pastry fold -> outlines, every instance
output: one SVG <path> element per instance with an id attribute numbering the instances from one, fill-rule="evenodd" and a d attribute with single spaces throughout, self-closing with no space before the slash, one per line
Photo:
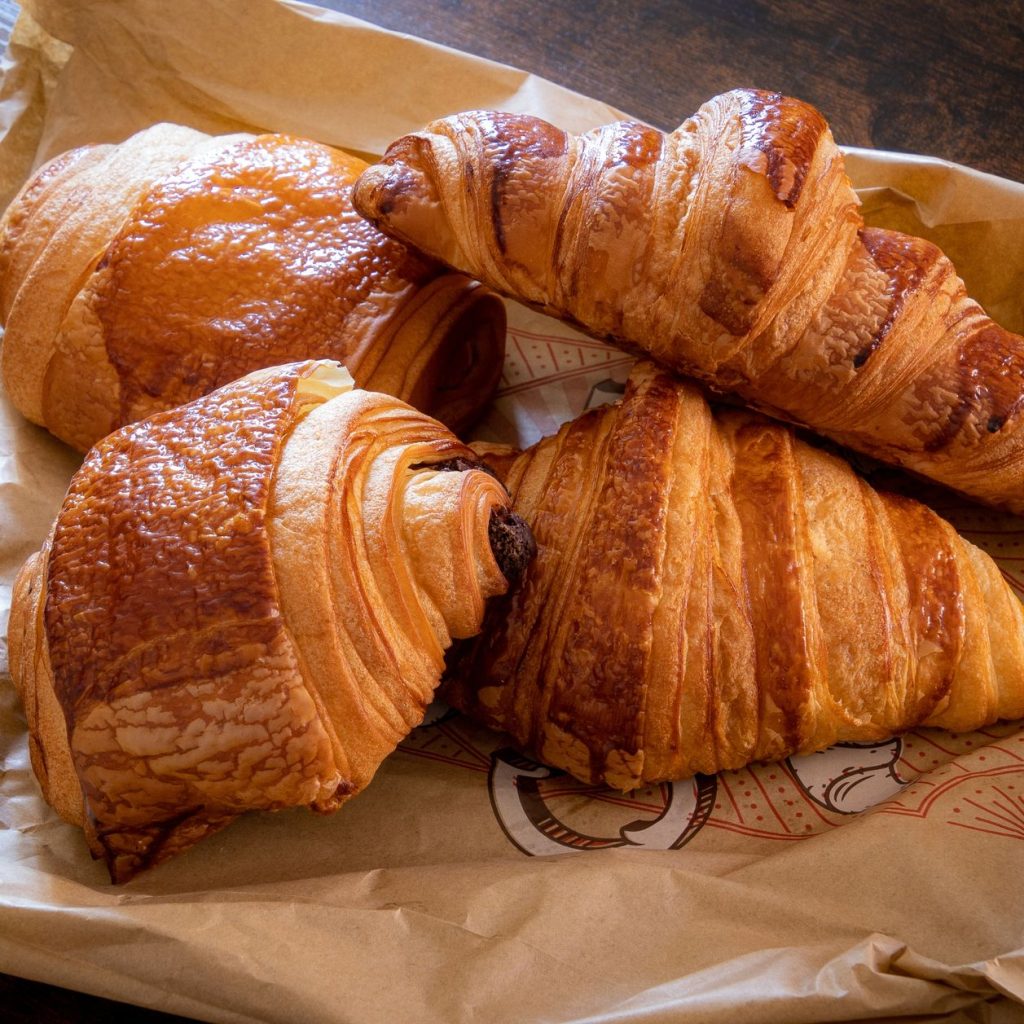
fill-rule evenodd
<path id="1" fill-rule="evenodd" d="M 774 93 L 739 89 L 713 98 L 671 135 L 625 120 L 575 137 L 535 117 L 480 111 L 458 114 L 399 140 L 355 185 L 354 203 L 376 226 L 498 289 L 622 347 L 637 351 L 787 421 L 802 424 L 851 448 L 922 474 L 977 499 L 1024 514 L 1024 338 L 996 325 L 969 296 L 950 262 L 931 242 L 863 225 L 841 157 L 823 117 L 809 105 Z"/>
<path id="2" fill-rule="evenodd" d="M 438 682 L 450 638 L 471 636 L 480 627 L 487 598 L 503 592 L 531 553 L 529 533 L 510 511 L 507 491 L 444 426 L 390 396 L 355 390 L 341 365 L 320 360 L 262 370 L 186 405 L 122 429 L 95 446 L 74 478 L 46 546 L 28 561 L 15 583 L 9 637 L 12 676 L 26 709 L 33 765 L 46 798 L 65 818 L 84 827 L 94 855 L 104 857 L 116 882 L 185 848 L 246 810 L 300 806 L 328 813 L 367 785 L 381 761 L 420 720 Z"/>
<path id="3" fill-rule="evenodd" d="M 622 402 L 590 411 L 518 456 L 483 454 L 503 476 L 517 510 L 531 526 L 539 551 L 518 589 L 491 605 L 480 637 L 452 649 L 444 695 L 450 702 L 491 727 L 507 732 L 542 760 L 583 780 L 628 790 L 643 784 L 805 754 L 842 741 L 873 742 L 922 725 L 969 731 L 998 720 L 1024 717 L 1024 610 L 992 560 L 928 508 L 907 498 L 875 491 L 841 459 L 798 438 L 792 429 L 745 410 L 712 410 L 697 388 L 646 361 L 634 368 Z"/>
<path id="4" fill-rule="evenodd" d="M 121 144 L 90 146 L 64 154 L 44 166 L 11 203 L 0 226 L 0 316 L 6 329 L 0 363 L 4 387 L 21 413 L 81 450 L 122 425 L 191 400 L 254 370 L 298 359 L 327 358 L 343 361 L 361 387 L 392 394 L 461 430 L 483 410 L 499 380 L 504 353 L 505 309 L 496 294 L 381 235 L 352 210 L 351 185 L 366 163 L 331 147 L 286 135 L 210 135 L 164 123 L 144 130 Z"/>

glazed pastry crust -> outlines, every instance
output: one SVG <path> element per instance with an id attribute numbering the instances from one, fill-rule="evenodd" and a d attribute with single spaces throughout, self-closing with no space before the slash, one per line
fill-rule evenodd
<path id="1" fill-rule="evenodd" d="M 876 492 L 841 460 L 798 439 L 792 430 L 755 414 L 733 410 L 713 411 L 698 390 L 647 362 L 635 368 L 621 403 L 586 413 L 511 462 L 500 453 L 495 463 L 536 538 L 538 553 L 521 586 L 490 608 L 482 636 L 454 650 L 445 694 L 455 705 L 584 781 L 628 789 L 651 782 L 714 772 L 827 748 L 838 741 L 876 741 L 922 725 L 969 731 L 1000 719 L 1024 718 L 1024 611 L 992 561 L 926 507 L 903 497 Z"/>
<path id="2" fill-rule="evenodd" d="M 627 349 L 632 349 L 787 421 L 803 424 L 848 446 L 930 477 L 975 498 L 1024 514 L 1024 339 L 996 325 L 967 294 L 949 259 L 925 240 L 864 226 L 838 150 L 821 114 L 804 103 L 772 93 L 739 89 L 712 99 L 671 135 L 632 121 L 615 123 L 577 137 L 530 116 L 477 111 L 446 118 L 394 143 L 355 186 L 355 206 L 377 226 L 503 292 Z"/>
<path id="3" fill-rule="evenodd" d="M 451 636 L 470 636 L 480 627 L 485 601 L 509 585 L 489 546 L 490 513 L 510 506 L 506 491 L 442 425 L 391 397 L 352 389 L 351 379 L 336 363 L 297 363 L 258 372 L 177 409 L 124 428 L 94 447 L 73 480 L 47 546 L 27 564 L 16 585 L 10 628 L 11 668 L 28 717 L 33 759 L 45 796 L 66 818 L 84 827 L 92 849 L 119 882 L 193 844 L 246 810 L 302 806 L 328 813 L 366 786 L 380 762 L 420 720 L 437 684 Z M 431 469 L 457 455 L 472 464 L 460 472 Z"/>
<path id="4" fill-rule="evenodd" d="M 89 146 L 54 159 L 27 183 L 0 223 L 0 314 L 6 327 L 1 367 L 5 387 L 20 412 L 81 450 L 122 425 L 190 400 L 255 369 L 303 358 L 333 358 L 345 363 L 361 386 L 399 397 L 461 429 L 478 415 L 498 383 L 504 351 L 505 308 L 493 293 L 380 234 L 352 210 L 351 184 L 366 165 L 356 158 L 309 140 L 280 135 L 210 137 L 176 125 L 157 125 L 116 146 Z"/>

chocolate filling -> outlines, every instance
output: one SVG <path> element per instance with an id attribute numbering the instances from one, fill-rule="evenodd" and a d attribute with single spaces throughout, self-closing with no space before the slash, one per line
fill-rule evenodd
<path id="1" fill-rule="evenodd" d="M 490 545 L 497 564 L 511 586 L 517 583 L 536 554 L 536 543 L 529 525 L 511 509 L 496 506 L 491 510 L 488 531 Z M 460 472 L 479 469 L 497 479 L 495 471 L 483 462 L 458 456 L 435 463 L 422 463 L 412 466 L 413 470 L 427 468 L 437 471 L 449 471 Z"/>
<path id="2" fill-rule="evenodd" d="M 424 469 L 428 468 L 437 471 L 447 471 L 460 472 L 472 470 L 479 470 L 489 474 L 497 479 L 495 472 L 483 462 L 459 456 L 435 463 L 426 462 L 417 464 L 409 467 L 413 470 Z"/>
<path id="3" fill-rule="evenodd" d="M 526 521 L 514 513 L 511 508 L 494 507 L 491 511 L 488 530 L 490 543 L 496 562 L 511 586 L 517 583 L 536 554 L 537 548 L 533 535 Z"/>

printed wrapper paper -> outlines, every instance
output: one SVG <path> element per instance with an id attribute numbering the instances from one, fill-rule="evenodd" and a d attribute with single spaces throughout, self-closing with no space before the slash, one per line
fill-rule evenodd
<path id="1" fill-rule="evenodd" d="M 121 887 L 111 886 L 77 831 L 61 822 L 38 796 L 28 761 L 24 723 L 0 647 L 0 970 L 211 1021 L 484 1022 L 789 1022 L 876 1019 L 1020 1021 L 1024 996 L 1024 730 L 1008 723 L 965 737 L 927 730 L 869 748 L 851 748 L 623 795 L 597 791 L 517 756 L 502 739 L 439 707 L 385 764 L 367 792 L 330 818 L 299 811 L 247 817 L 180 858 Z M 304 134 L 363 153 L 379 153 L 391 139 L 438 116 L 474 106 L 532 111 L 576 131 L 616 118 L 618 112 L 523 73 L 298 4 L 33 0 L 17 25 L 0 94 L 0 194 L 5 202 L 40 160 L 85 141 L 115 141 L 154 121 L 177 120 L 211 132 L 253 127 Z M 936 160 L 851 150 L 849 166 L 870 221 L 932 236 L 953 257 L 973 294 L 1007 327 L 1024 330 L 1024 187 Z M 512 311 L 506 378 L 482 436 L 528 444 L 586 406 L 616 398 L 628 370 L 627 357 L 533 313 Z M 77 459 L 5 404 L 0 407 L 0 622 L 6 623 L 13 574 L 47 532 Z M 1018 591 L 1024 580 L 1024 523 L 928 491 L 925 496 L 996 557 Z"/>

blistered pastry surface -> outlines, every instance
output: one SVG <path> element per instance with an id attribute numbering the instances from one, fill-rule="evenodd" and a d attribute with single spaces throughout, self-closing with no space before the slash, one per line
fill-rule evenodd
<path id="1" fill-rule="evenodd" d="M 282 136 L 262 136 L 239 143 L 210 159 L 191 161 L 157 183 L 142 197 L 106 251 L 92 288 L 108 356 L 120 375 L 122 422 L 146 408 L 147 396 L 159 396 L 162 404 L 185 401 L 256 367 L 285 362 L 299 354 L 350 361 L 353 372 L 360 378 L 360 362 L 379 327 L 375 319 L 386 319 L 405 295 L 438 272 L 429 263 L 374 230 L 351 209 L 350 185 L 364 165 L 358 159 L 314 142 Z"/>
<path id="2" fill-rule="evenodd" d="M 295 415 L 294 391 L 301 366 L 255 387 L 245 380 L 187 408 L 158 416 L 112 436 L 92 451 L 71 485 L 55 529 L 49 563 L 45 618 L 55 691 L 68 717 L 71 752 L 101 848 L 105 835 L 166 822 L 168 827 L 199 807 L 211 817 L 254 806 L 274 807 L 328 799 L 339 783 L 313 703 L 305 689 L 279 610 L 265 521 L 266 502 L 279 449 Z"/>

